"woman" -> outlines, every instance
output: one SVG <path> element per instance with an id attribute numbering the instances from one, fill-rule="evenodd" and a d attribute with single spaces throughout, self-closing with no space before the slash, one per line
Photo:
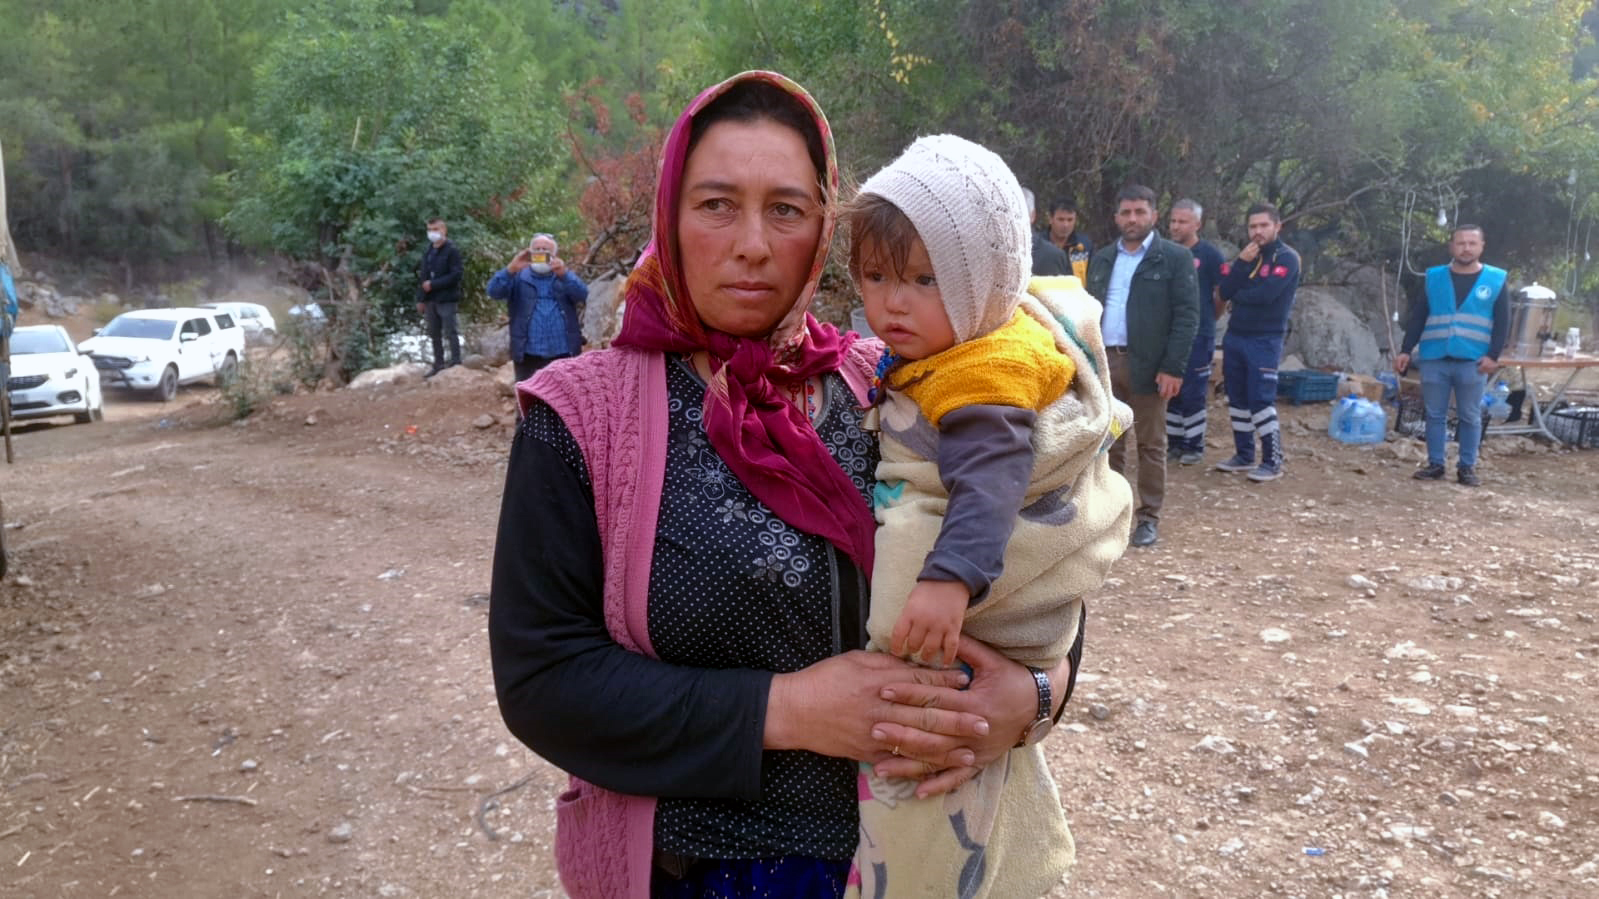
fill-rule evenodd
<path id="1" fill-rule="evenodd" d="M 691 103 L 666 140 L 655 211 L 655 239 L 627 285 L 624 327 L 612 349 L 556 363 L 518 387 L 525 417 L 512 448 L 494 566 L 489 634 L 501 712 L 515 736 L 574 777 L 557 806 L 556 859 L 565 888 L 578 898 L 723 895 L 840 896 L 857 842 L 857 761 L 873 762 L 880 776 L 923 777 L 922 795 L 945 793 L 1006 752 L 1039 717 L 1040 690 L 1026 670 L 978 644 L 962 644 L 973 675 L 917 668 L 861 648 L 874 531 L 868 503 L 877 450 L 859 420 L 878 346 L 863 346 L 807 314 L 831 235 L 837 175 L 826 121 L 808 94 L 781 76 L 753 71 L 711 88 Z M 1066 685 L 1071 668 L 1064 662 L 1051 678 Z"/>

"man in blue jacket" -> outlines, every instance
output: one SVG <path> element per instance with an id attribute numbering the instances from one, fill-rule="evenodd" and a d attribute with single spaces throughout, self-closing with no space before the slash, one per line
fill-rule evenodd
<path id="1" fill-rule="evenodd" d="M 1234 456 L 1215 467 L 1225 472 L 1246 472 L 1251 481 L 1266 482 L 1282 477 L 1284 456 L 1275 404 L 1278 379 L 1278 366 L 1301 271 L 1299 254 L 1280 240 L 1281 218 L 1277 208 L 1260 202 L 1247 209 L 1248 240 L 1235 260 L 1225 268 L 1219 291 L 1220 299 L 1231 302 L 1231 316 L 1223 344 L 1223 369 L 1236 452 Z M 1255 460 L 1255 439 L 1258 434 L 1261 452 L 1258 466 Z"/>
<path id="2" fill-rule="evenodd" d="M 1414 473 L 1416 479 L 1437 480 L 1445 476 L 1446 420 L 1452 392 L 1456 409 L 1459 450 L 1457 481 L 1464 486 L 1480 486 L 1480 479 L 1475 470 L 1482 433 L 1482 399 L 1487 376 L 1495 371 L 1509 331 L 1509 303 L 1505 287 L 1507 271 L 1480 262 L 1485 240 L 1480 226 L 1463 224 L 1454 230 L 1450 243 L 1451 263 L 1426 270 L 1424 298 L 1411 304 L 1402 350 L 1394 361 L 1396 371 L 1403 375 L 1418 344 L 1426 425 L 1428 464 Z"/>
<path id="3" fill-rule="evenodd" d="M 492 298 L 508 302 L 509 313 L 509 352 L 514 365 L 516 381 L 521 382 L 555 359 L 578 355 L 583 345 L 578 309 L 587 299 L 588 287 L 557 257 L 558 245 L 551 234 L 536 234 L 528 248 L 519 252 L 507 266 L 494 274 L 488 282 L 487 293 Z"/>

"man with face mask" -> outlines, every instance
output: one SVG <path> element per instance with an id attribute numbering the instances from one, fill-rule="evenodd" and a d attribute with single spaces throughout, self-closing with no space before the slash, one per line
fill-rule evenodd
<path id="1" fill-rule="evenodd" d="M 460 251 L 447 237 L 447 225 L 442 219 L 434 218 L 427 223 L 428 244 L 418 268 L 417 312 L 423 315 L 432 344 L 434 360 L 429 376 L 446 368 L 443 341 L 449 340 L 449 365 L 460 365 L 461 351 L 457 313 L 460 294 L 460 282 L 464 272 L 464 264 Z"/>
<path id="2" fill-rule="evenodd" d="M 509 348 L 517 382 L 525 380 L 555 359 L 576 355 L 581 352 L 583 341 L 578 314 L 579 306 L 587 300 L 587 287 L 565 264 L 557 254 L 559 246 L 551 234 L 541 233 L 534 236 L 529 246 L 516 254 L 508 265 L 493 275 L 486 286 L 490 298 L 507 302 L 509 314 Z"/>

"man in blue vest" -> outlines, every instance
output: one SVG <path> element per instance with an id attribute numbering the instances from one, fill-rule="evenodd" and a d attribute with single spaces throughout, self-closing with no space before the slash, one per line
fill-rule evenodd
<path id="1" fill-rule="evenodd" d="M 552 234 L 541 233 L 534 236 L 528 248 L 518 252 L 508 266 L 493 275 L 486 286 L 489 297 L 508 302 L 509 322 L 509 352 L 519 383 L 556 359 L 576 355 L 582 350 L 583 340 L 577 308 L 586 301 L 588 290 L 585 284 L 569 270 L 558 255 L 558 246 Z"/>
<path id="2" fill-rule="evenodd" d="M 1446 420 L 1452 393 L 1456 409 L 1459 450 L 1457 482 L 1473 488 L 1481 483 L 1475 469 L 1482 433 L 1482 400 L 1487 376 L 1496 370 L 1509 328 L 1509 306 L 1505 270 L 1483 264 L 1480 260 L 1485 244 L 1483 230 L 1477 225 L 1458 225 L 1450 240 L 1451 263 L 1427 269 L 1423 297 L 1411 304 L 1402 350 L 1394 361 L 1396 372 L 1404 374 L 1419 343 L 1416 359 L 1421 368 L 1422 392 L 1426 418 L 1427 465 L 1414 473 L 1415 479 L 1438 480 L 1445 476 Z"/>
<path id="3" fill-rule="evenodd" d="M 1223 268 L 1223 278 L 1217 290 L 1220 298 L 1231 303 L 1231 314 L 1223 345 L 1224 378 L 1236 451 L 1232 457 L 1216 466 L 1219 471 L 1246 472 L 1249 480 L 1263 483 L 1283 476 L 1284 454 L 1275 404 L 1280 358 L 1301 273 L 1299 253 L 1279 239 L 1282 223 L 1279 211 L 1272 204 L 1256 203 L 1246 210 L 1248 240 L 1234 261 Z M 1255 440 L 1259 436 L 1260 458 L 1256 465 Z"/>
<path id="4" fill-rule="evenodd" d="M 1199 324 L 1182 386 L 1177 396 L 1169 404 L 1165 415 L 1169 456 L 1185 466 L 1202 462 L 1207 424 L 1207 407 L 1215 346 L 1215 324 L 1219 302 L 1217 292 L 1225 260 L 1221 252 L 1211 243 L 1199 237 L 1203 219 L 1203 206 L 1191 199 L 1181 199 L 1173 203 L 1168 219 L 1170 240 L 1189 249 L 1193 255 L 1199 291 Z"/>

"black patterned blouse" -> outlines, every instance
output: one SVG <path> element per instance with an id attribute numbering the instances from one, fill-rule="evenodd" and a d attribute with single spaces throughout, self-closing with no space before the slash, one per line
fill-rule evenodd
<path id="1" fill-rule="evenodd" d="M 749 493 L 710 446 L 701 420 L 705 385 L 683 357 L 667 357 L 668 455 L 649 586 L 648 627 L 659 662 L 621 650 L 603 629 L 603 566 L 588 474 L 574 439 L 549 407 L 535 404 L 513 444 L 491 594 L 491 637 L 501 710 L 514 733 L 538 753 L 584 779 L 625 792 L 659 797 L 654 836 L 657 849 L 702 858 L 754 858 L 796 855 L 848 860 L 857 844 L 856 762 L 799 751 L 763 751 L 761 727 L 772 672 L 791 672 L 864 643 L 865 579 L 848 557 L 817 536 L 792 529 Z M 876 441 L 859 427 L 861 413 L 841 376 L 826 377 L 815 419 L 822 440 L 868 502 L 877 462 Z M 559 542 L 559 559 L 516 550 Z"/>

